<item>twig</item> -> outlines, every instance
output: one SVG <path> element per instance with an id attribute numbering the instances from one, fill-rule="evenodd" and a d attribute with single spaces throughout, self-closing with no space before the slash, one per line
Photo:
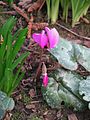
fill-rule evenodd
<path id="1" fill-rule="evenodd" d="M 32 4 L 28 9 L 28 12 L 32 12 L 38 9 L 39 9 L 39 6 L 40 8 L 43 2 L 43 0 L 38 0 Z"/>
<path id="2" fill-rule="evenodd" d="M 40 7 L 38 11 L 40 11 L 42 8 L 45 2 L 45 0 L 44 0 Z"/>
<path id="3" fill-rule="evenodd" d="M 90 22 L 87 18 L 83 17 L 80 18 L 87 24 L 90 24 Z"/>
<path id="4" fill-rule="evenodd" d="M 17 12 L 22 16 L 24 17 L 27 22 L 29 22 L 29 19 L 26 13 L 23 12 L 22 9 L 21 9 L 14 4 L 13 3 L 13 7 L 16 11 Z"/>
<path id="5" fill-rule="evenodd" d="M 8 6 L 7 5 L 7 4 L 2 1 L 0 1 L 0 5 Z"/>
<path id="6" fill-rule="evenodd" d="M 76 33 L 62 25 L 58 23 L 56 23 L 56 25 L 62 28 L 76 36 L 83 39 L 90 40 L 90 38 L 88 37 L 83 36 Z"/>
<path id="7" fill-rule="evenodd" d="M 32 103 L 30 104 L 40 103 L 43 101 L 33 101 L 29 103 Z"/>
<path id="8" fill-rule="evenodd" d="M 6 12 L 0 12 L 0 14 L 7 14 L 16 15 L 16 11 L 6 11 L 8 12 L 4 11 Z"/>

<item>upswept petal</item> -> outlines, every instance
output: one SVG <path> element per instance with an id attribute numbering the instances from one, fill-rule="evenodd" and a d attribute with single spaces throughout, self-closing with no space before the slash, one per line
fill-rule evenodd
<path id="1" fill-rule="evenodd" d="M 33 33 L 32 37 L 34 41 L 40 45 L 41 41 L 41 34 L 37 33 Z"/>
<path id="2" fill-rule="evenodd" d="M 45 27 L 45 30 L 48 34 L 48 30 L 49 31 L 51 30 L 47 27 Z"/>
<path id="3" fill-rule="evenodd" d="M 41 38 L 40 45 L 43 49 L 47 44 L 48 42 L 48 37 L 46 35 L 44 29 L 41 34 Z"/>
<path id="4" fill-rule="evenodd" d="M 47 32 L 49 41 L 50 47 L 50 48 L 54 48 L 57 44 L 59 39 L 59 34 L 55 28 L 51 29 L 51 30 Z"/>

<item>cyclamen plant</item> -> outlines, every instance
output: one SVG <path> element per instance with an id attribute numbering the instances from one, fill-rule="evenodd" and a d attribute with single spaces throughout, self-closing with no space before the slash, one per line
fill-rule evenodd
<path id="1" fill-rule="evenodd" d="M 40 45 L 42 49 L 45 47 L 47 47 L 49 52 L 51 53 L 51 57 L 52 55 L 58 62 L 62 67 L 63 68 L 58 68 L 58 69 L 50 73 L 48 77 L 47 75 L 47 71 L 45 67 L 45 64 L 43 63 L 44 68 L 45 68 L 43 76 L 43 84 L 41 88 L 42 94 L 44 98 L 50 107 L 60 109 L 61 107 L 62 102 L 64 102 L 64 105 L 65 107 L 74 108 L 74 110 L 78 111 L 86 109 L 88 107 L 90 110 L 90 74 L 89 74 L 84 77 L 77 73 L 77 68 L 78 70 L 79 65 L 83 66 L 83 67 L 86 71 L 90 72 L 90 48 L 71 42 L 60 37 L 59 34 L 55 28 L 51 29 L 50 30 L 47 26 L 44 31 L 43 29 L 42 32 L 38 34 L 36 33 L 33 34 L 33 38 L 36 43 Z"/>
<path id="2" fill-rule="evenodd" d="M 50 29 L 47 27 L 46 26 L 44 31 L 43 29 L 41 33 L 34 33 L 32 36 L 32 37 L 37 44 L 39 44 L 42 49 L 45 47 L 48 47 L 46 48 L 50 49 L 54 48 L 57 44 L 59 39 L 59 35 L 58 31 L 54 28 Z M 46 71 L 45 69 L 45 73 L 43 75 L 43 84 L 45 88 L 48 84 L 48 76 Z M 45 66 L 43 63 L 44 67 L 45 67 Z"/>

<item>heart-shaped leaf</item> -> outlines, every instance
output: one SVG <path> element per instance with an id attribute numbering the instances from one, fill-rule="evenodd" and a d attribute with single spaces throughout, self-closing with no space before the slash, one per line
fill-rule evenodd
<path id="1" fill-rule="evenodd" d="M 7 97 L 6 93 L 5 93 L 1 91 L 0 92 L 0 118 L 1 120 L 4 116 L 6 112 L 6 111 L 11 110 L 13 109 L 15 104 L 13 99 L 9 97 Z"/>
<path id="2" fill-rule="evenodd" d="M 51 54 L 55 57 L 56 57 L 56 58 L 61 65 L 65 68 L 71 70 L 76 70 L 78 66 L 76 60 L 75 55 L 74 57 L 75 53 L 74 55 L 74 49 L 71 42 L 67 42 L 69 41 L 62 39 L 64 38 L 60 38 L 60 40 L 55 48 L 49 50 Z"/>
<path id="3" fill-rule="evenodd" d="M 90 48 L 88 48 L 84 46 L 76 44 L 74 44 L 75 49 L 75 53 L 77 58 L 78 63 L 82 65 L 86 70 L 90 72 Z"/>
<path id="4" fill-rule="evenodd" d="M 88 75 L 87 79 L 80 82 L 79 91 L 80 95 L 82 95 L 84 100 L 88 102 L 90 102 L 90 75 L 89 77 Z M 89 104 L 89 110 L 90 108 L 90 103 Z"/>
<path id="5" fill-rule="evenodd" d="M 90 48 L 88 48 L 84 46 L 68 41 L 62 38 L 61 37 L 56 47 L 52 49 L 49 50 L 49 51 L 58 61 L 64 68 L 71 70 L 75 70 L 79 67 L 78 66 L 77 62 L 83 66 L 86 70 L 90 72 Z"/>
<path id="6" fill-rule="evenodd" d="M 77 74 L 77 75 L 73 73 L 68 71 L 66 73 L 65 70 L 62 69 L 62 70 L 59 69 L 56 73 L 56 71 L 50 75 L 52 76 L 50 77 L 49 78 L 49 83 L 47 87 L 46 88 L 42 87 L 42 91 L 44 99 L 46 100 L 50 107 L 51 106 L 53 108 L 59 108 L 57 109 L 61 108 L 61 104 L 64 103 L 65 106 L 68 107 L 73 107 L 75 111 L 76 110 L 80 110 L 84 109 L 87 105 L 87 102 L 85 105 L 85 100 L 84 102 L 82 98 L 79 94 L 79 89 L 78 91 L 79 87 L 78 89 L 79 85 L 79 83 L 82 79 L 82 77 L 79 77 L 81 76 Z"/>

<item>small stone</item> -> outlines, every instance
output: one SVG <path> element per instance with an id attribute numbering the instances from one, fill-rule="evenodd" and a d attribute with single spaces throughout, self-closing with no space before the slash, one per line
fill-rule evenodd
<path id="1" fill-rule="evenodd" d="M 22 95 L 20 93 L 17 97 L 16 95 L 16 99 L 17 101 L 22 99 Z"/>
<path id="2" fill-rule="evenodd" d="M 43 115 L 44 115 L 44 116 L 48 114 L 48 111 L 45 111 Z"/>
<path id="3" fill-rule="evenodd" d="M 35 90 L 34 89 L 30 89 L 29 93 L 30 97 L 33 97 L 31 98 L 35 97 Z"/>
<path id="4" fill-rule="evenodd" d="M 35 107 L 35 105 L 33 104 L 30 104 L 26 105 L 26 108 L 29 109 L 34 109 Z"/>
<path id="5" fill-rule="evenodd" d="M 62 115 L 60 109 L 57 113 L 57 118 L 61 118 Z"/>

